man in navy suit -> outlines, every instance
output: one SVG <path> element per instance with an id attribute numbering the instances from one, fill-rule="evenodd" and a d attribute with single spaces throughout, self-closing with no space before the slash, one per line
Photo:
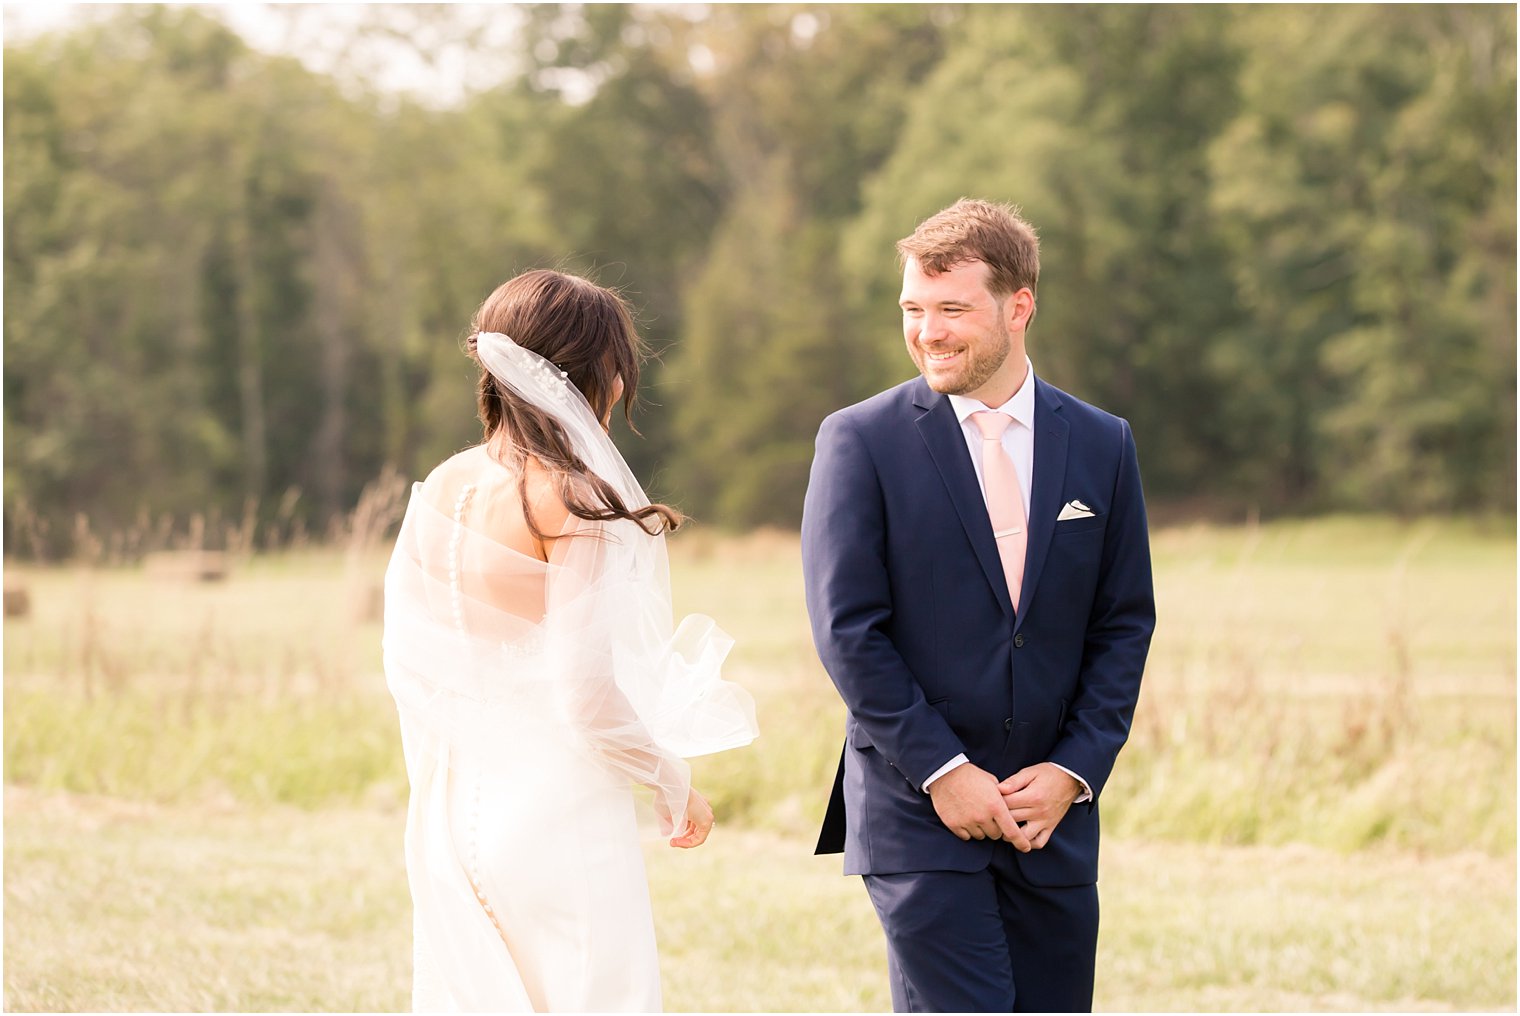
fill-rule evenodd
<path id="1" fill-rule="evenodd" d="M 886 935 L 894 1006 L 899 1011 L 1090 1011 L 1097 936 L 1098 801 L 1130 726 L 1155 619 L 1147 529 L 1135 447 L 1128 424 L 1037 379 L 1024 347 L 1034 313 L 1039 249 L 1034 230 L 1009 207 L 964 199 L 927 220 L 897 247 L 903 263 L 902 313 L 906 348 L 922 376 L 827 417 L 820 429 L 805 503 L 802 536 L 807 603 L 818 654 L 848 708 L 843 757 L 817 851 L 845 853 L 845 873 L 862 875 Z"/>

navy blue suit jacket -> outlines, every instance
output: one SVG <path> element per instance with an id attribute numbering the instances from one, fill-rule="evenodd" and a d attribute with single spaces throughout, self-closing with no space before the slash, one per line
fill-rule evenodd
<path id="1" fill-rule="evenodd" d="M 969 451 L 950 401 L 917 378 L 829 416 L 820 427 L 804 509 L 802 544 L 807 603 L 817 650 L 848 709 L 843 757 L 818 850 L 845 853 L 846 874 L 886 874 L 933 870 L 978 871 L 988 864 L 995 841 L 961 841 L 942 824 L 921 784 L 959 752 L 1000 779 L 1037 762 L 1052 761 L 1082 776 L 1094 790 L 1094 803 L 1072 806 L 1044 849 L 1017 856 L 1025 877 L 1038 886 L 1085 885 L 1097 880 L 1098 799 L 1128 733 L 1155 619 L 1146 519 L 1134 442 L 1127 423 L 1036 380 L 1033 477 L 1021 609 L 1016 617 Z M 1075 498 L 1093 510 L 1093 516 L 1056 521 L 1063 507 Z"/>

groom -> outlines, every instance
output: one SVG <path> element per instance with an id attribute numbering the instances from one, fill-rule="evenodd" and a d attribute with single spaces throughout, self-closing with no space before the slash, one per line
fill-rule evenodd
<path id="1" fill-rule="evenodd" d="M 1009 207 L 964 199 L 933 216 L 897 245 L 904 270 L 901 301 L 905 345 L 921 376 L 828 417 L 819 430 L 801 531 L 807 603 L 818 654 L 848 708 L 845 748 L 817 852 L 845 852 L 845 874 L 861 874 L 886 935 L 894 1007 L 900 1011 L 1090 1011 L 1098 924 L 1098 800 L 1129 729 L 1155 619 L 1147 531 L 1135 448 L 1128 424 L 1035 378 L 1024 341 L 1035 312 L 1039 246 L 1033 229 Z"/>

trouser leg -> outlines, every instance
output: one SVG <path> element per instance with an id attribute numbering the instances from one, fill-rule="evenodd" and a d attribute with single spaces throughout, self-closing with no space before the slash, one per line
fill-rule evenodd
<path id="1" fill-rule="evenodd" d="M 995 853 L 993 865 L 1015 988 L 1015 1012 L 1091 1012 L 1099 912 L 1097 886 L 1092 884 L 1070 887 L 1041 887 L 1032 885 L 1022 876 L 1014 849 L 1001 847 Z"/>
<path id="2" fill-rule="evenodd" d="M 1079 1012 L 1091 1011 L 1098 918 L 1096 885 L 1050 888 L 1031 885 L 1021 874 L 1013 848 L 1000 844 L 990 867 L 978 873 L 930 872 L 863 876 L 885 933 L 894 1009 L 901 1012 L 999 1012 L 1022 1011 Z"/>
<path id="3" fill-rule="evenodd" d="M 1010 1012 L 1014 1001 L 1013 977 L 995 879 L 990 870 L 975 873 L 933 872 L 863 876 L 886 936 L 894 1010 L 901 1012 Z"/>

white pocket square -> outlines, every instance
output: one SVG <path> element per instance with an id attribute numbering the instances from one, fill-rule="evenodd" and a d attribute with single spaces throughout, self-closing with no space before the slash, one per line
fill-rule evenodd
<path id="1" fill-rule="evenodd" d="M 1073 499 L 1064 506 L 1058 516 L 1057 522 L 1073 519 L 1091 517 L 1096 513 L 1082 501 Z"/>

